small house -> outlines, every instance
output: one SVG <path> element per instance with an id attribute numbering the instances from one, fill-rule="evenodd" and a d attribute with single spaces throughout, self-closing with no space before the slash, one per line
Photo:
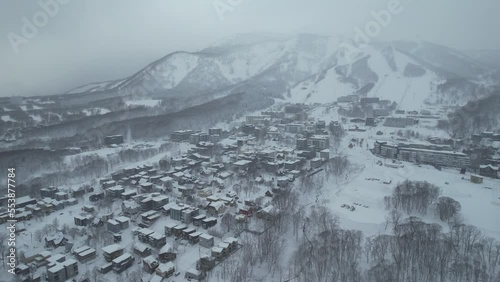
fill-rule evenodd
<path id="1" fill-rule="evenodd" d="M 172 261 L 176 259 L 177 255 L 172 246 L 168 243 L 162 247 L 159 252 L 159 260 L 163 263 Z"/>
<path id="2" fill-rule="evenodd" d="M 204 233 L 201 233 L 199 237 L 199 245 L 206 248 L 210 248 L 214 246 L 214 237 L 208 234 Z"/>

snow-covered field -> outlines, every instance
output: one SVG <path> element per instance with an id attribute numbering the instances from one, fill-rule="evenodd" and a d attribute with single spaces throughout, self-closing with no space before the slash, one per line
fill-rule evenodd
<path id="1" fill-rule="evenodd" d="M 384 206 L 383 196 L 390 196 L 395 185 L 405 180 L 426 181 L 441 188 L 442 196 L 448 196 L 460 202 L 462 209 L 461 213 L 466 223 L 480 228 L 485 234 L 500 240 L 500 224 L 496 224 L 497 216 L 500 212 L 500 179 L 484 178 L 483 184 L 474 184 L 469 181 L 470 174 L 463 175 L 456 169 L 444 169 L 440 171 L 431 166 L 425 165 L 420 166 L 404 162 L 404 167 L 397 169 L 375 164 L 381 159 L 375 156 L 368 149 L 357 146 L 351 149 L 348 148 L 348 137 L 345 142 L 341 146 L 341 152 L 346 154 L 350 161 L 363 166 L 363 171 L 352 178 L 339 184 L 334 181 L 326 185 L 324 197 L 327 206 L 331 208 L 341 219 L 343 227 L 361 230 L 368 234 L 385 233 L 384 227 L 388 213 Z M 342 204 L 352 205 L 358 203 L 369 206 L 369 208 L 357 207 L 354 212 L 341 208 Z M 435 216 L 429 213 L 424 219 L 428 221 L 435 222 Z M 362 133 L 355 133 L 356 138 L 368 137 Z M 383 181 L 393 181 L 389 184 L 384 184 Z M 367 180 L 367 178 L 374 178 L 380 180 Z"/>

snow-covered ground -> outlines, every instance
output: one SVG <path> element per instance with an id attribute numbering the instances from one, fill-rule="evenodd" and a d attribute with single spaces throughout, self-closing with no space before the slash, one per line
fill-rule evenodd
<path id="1" fill-rule="evenodd" d="M 398 169 L 377 165 L 376 162 L 382 159 L 375 156 L 365 147 L 356 146 L 352 149 L 348 149 L 349 139 L 353 137 L 370 139 L 366 133 L 358 132 L 349 134 L 342 144 L 340 151 L 348 156 L 349 160 L 364 167 L 362 172 L 339 184 L 333 179 L 325 188 L 325 194 L 323 195 L 327 205 L 340 217 L 343 227 L 361 230 L 368 234 L 377 234 L 383 231 L 388 213 L 384 206 L 383 197 L 391 195 L 393 189 L 396 184 L 405 180 L 420 181 L 426 181 L 441 188 L 442 196 L 447 196 L 459 201 L 462 207 L 461 213 L 466 223 L 480 228 L 485 234 L 500 240 L 500 224 L 495 224 L 497 215 L 500 214 L 500 179 L 484 178 L 483 184 L 475 184 L 469 181 L 470 174 L 463 175 L 456 169 L 444 169 L 440 171 L 429 165 L 420 165 L 404 162 L 404 167 Z M 358 207 L 352 212 L 340 206 L 344 204 L 351 205 L 358 203 L 369 206 L 369 208 Z M 424 219 L 431 222 L 435 221 L 434 215 L 428 214 Z M 389 184 L 384 184 L 383 181 L 393 181 Z M 366 180 L 375 178 L 379 180 Z"/>
<path id="2" fill-rule="evenodd" d="M 8 122 L 8 121 L 15 122 L 14 118 L 13 120 L 9 115 L 2 115 L 1 117 L 0 115 L 0 119 L 3 121 Z"/>
<path id="3" fill-rule="evenodd" d="M 160 102 L 161 100 L 150 99 L 147 99 L 143 100 L 136 100 L 126 101 L 126 106 L 140 106 L 153 107 L 157 106 Z"/>

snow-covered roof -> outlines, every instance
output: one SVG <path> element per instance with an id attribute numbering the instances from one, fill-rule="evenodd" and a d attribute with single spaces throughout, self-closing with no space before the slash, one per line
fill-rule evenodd
<path id="1" fill-rule="evenodd" d="M 113 263 L 118 264 L 119 264 L 125 261 L 126 260 L 131 258 L 131 255 L 127 253 L 126 253 L 122 255 L 113 260 Z"/>
<path id="2" fill-rule="evenodd" d="M 123 249 L 124 248 L 117 244 L 111 244 L 113 245 L 109 245 L 102 248 L 102 250 L 105 254 L 106 253 L 110 254 Z"/>
<path id="3" fill-rule="evenodd" d="M 489 164 L 487 165 L 480 165 L 481 170 L 482 169 L 489 168 L 493 170 L 499 170 L 499 168 Z"/>
<path id="4" fill-rule="evenodd" d="M 168 242 L 167 244 L 163 246 L 160 250 L 159 254 L 165 253 L 169 253 L 174 251 L 173 250 L 172 244 L 171 246 Z"/>
<path id="5" fill-rule="evenodd" d="M 175 268 L 174 264 L 172 262 L 168 262 L 166 263 L 162 263 L 157 267 L 158 271 L 163 272 L 168 272 Z"/>
<path id="6" fill-rule="evenodd" d="M 143 252 L 149 248 L 146 244 L 140 242 L 136 242 L 133 246 L 134 249 L 140 252 Z"/>
<path id="7" fill-rule="evenodd" d="M 203 238 L 205 240 L 209 240 L 213 239 L 213 236 L 210 235 L 205 233 L 202 233 L 200 236 L 200 238 Z"/>

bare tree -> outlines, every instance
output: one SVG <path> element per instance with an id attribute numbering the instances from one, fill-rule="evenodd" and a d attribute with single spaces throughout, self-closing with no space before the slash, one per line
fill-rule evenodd
<path id="1" fill-rule="evenodd" d="M 227 212 L 222 216 L 221 221 L 221 227 L 227 230 L 226 232 L 229 232 L 235 225 L 236 221 L 234 215 L 228 212 Z"/>
<path id="2" fill-rule="evenodd" d="M 460 203 L 452 198 L 448 197 L 440 197 L 436 205 L 436 212 L 439 217 L 442 221 L 447 221 L 449 220 L 459 213 L 461 209 L 461 207 Z"/>

